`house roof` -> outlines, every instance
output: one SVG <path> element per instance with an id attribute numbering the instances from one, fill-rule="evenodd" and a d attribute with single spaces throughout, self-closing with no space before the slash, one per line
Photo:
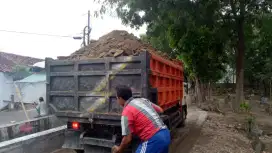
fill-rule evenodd
<path id="1" fill-rule="evenodd" d="M 13 68 L 17 65 L 22 66 L 31 66 L 36 63 L 39 62 L 44 61 L 41 59 L 31 57 L 18 55 L 10 53 L 0 52 L 0 72 L 12 72 Z"/>

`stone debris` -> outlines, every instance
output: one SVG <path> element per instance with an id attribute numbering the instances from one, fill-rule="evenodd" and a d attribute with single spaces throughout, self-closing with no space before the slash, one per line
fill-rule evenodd
<path id="1" fill-rule="evenodd" d="M 115 30 L 101 37 L 97 40 L 91 40 L 89 45 L 80 49 L 73 53 L 69 56 L 65 57 L 63 56 L 59 57 L 59 59 L 74 60 L 86 59 L 99 58 L 109 57 L 128 56 L 132 56 L 130 55 L 136 56 L 140 54 L 141 52 L 146 51 L 153 53 L 155 53 L 165 58 L 169 58 L 168 57 L 165 53 L 160 52 L 153 48 L 148 44 L 143 42 L 138 38 L 132 34 L 130 34 L 126 31 L 119 30 Z"/>

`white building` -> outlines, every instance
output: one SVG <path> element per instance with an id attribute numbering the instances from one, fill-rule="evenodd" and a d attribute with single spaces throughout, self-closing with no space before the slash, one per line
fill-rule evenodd
<path id="1" fill-rule="evenodd" d="M 13 87 L 11 83 L 13 82 L 13 77 L 8 74 L 4 72 L 0 72 L 0 110 L 8 105 L 9 101 L 11 100 L 11 96 L 13 92 Z"/>
<path id="2" fill-rule="evenodd" d="M 41 59 L 17 55 L 3 52 L 0 52 L 0 110 L 6 106 L 8 105 L 8 104 L 11 100 L 11 95 L 15 96 L 14 83 L 13 81 L 17 79 L 21 79 L 26 77 L 30 75 L 31 73 L 22 70 L 22 69 L 17 71 L 17 68 L 22 68 L 22 67 L 26 68 L 31 66 L 36 63 L 42 61 Z"/>
<path id="3" fill-rule="evenodd" d="M 19 89 L 19 90 L 21 94 L 21 99 L 19 99 L 18 95 L 15 95 L 15 101 L 19 101 L 21 100 L 25 103 L 29 103 L 38 102 L 39 98 L 39 97 L 43 97 L 45 101 L 46 93 L 46 74 L 44 73 L 35 73 L 21 80 L 15 81 L 15 83 Z"/>

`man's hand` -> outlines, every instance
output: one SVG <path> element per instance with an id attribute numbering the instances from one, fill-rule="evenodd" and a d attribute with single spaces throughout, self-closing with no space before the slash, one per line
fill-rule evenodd
<path id="1" fill-rule="evenodd" d="M 112 152 L 115 153 L 123 153 L 132 140 L 132 136 L 130 133 L 129 135 L 123 136 L 122 141 L 120 145 L 121 146 L 115 146 L 112 148 Z"/>
<path id="2" fill-rule="evenodd" d="M 122 153 L 120 151 L 120 147 L 115 145 L 114 147 L 113 145 L 112 152 L 113 153 Z"/>

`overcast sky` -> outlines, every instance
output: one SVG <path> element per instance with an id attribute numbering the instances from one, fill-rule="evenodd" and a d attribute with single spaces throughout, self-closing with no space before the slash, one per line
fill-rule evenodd
<path id="1" fill-rule="evenodd" d="M 72 38 L 52 37 L 3 32 L 1 30 L 17 31 L 22 32 L 41 33 L 45 34 L 77 36 L 81 33 L 84 27 L 87 23 L 87 11 L 90 10 L 92 11 L 98 8 L 98 5 L 93 3 L 92 0 L 1 0 L 0 11 L 0 51 L 41 58 L 49 57 L 64 56 L 69 55 L 80 47 L 81 40 L 73 40 Z M 101 36 L 113 30 L 126 30 L 133 33 L 137 36 L 140 34 L 145 33 L 145 28 L 141 28 L 140 30 L 135 30 L 121 24 L 120 20 L 113 17 L 107 16 L 102 19 L 91 18 L 92 31 L 91 36 L 92 39 L 97 39 Z"/>

